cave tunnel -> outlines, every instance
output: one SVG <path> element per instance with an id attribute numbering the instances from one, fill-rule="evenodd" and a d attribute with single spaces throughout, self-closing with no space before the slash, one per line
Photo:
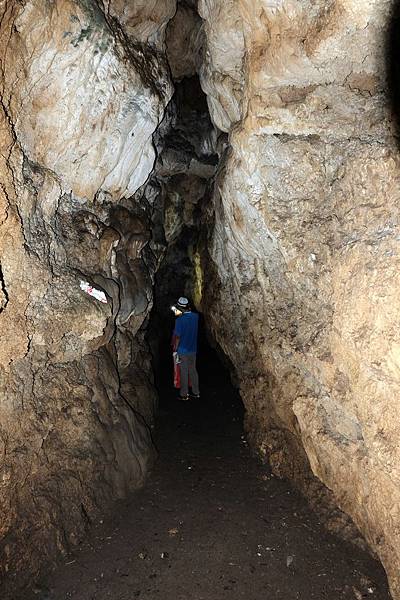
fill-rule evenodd
<path id="1" fill-rule="evenodd" d="M 8 0 L 0 4 L 0 600 L 155 600 L 260 600 L 400 599 L 400 491 L 398 405 L 400 381 L 399 278 L 398 3 L 394 2 L 222 0 Z M 173 385 L 171 338 L 175 318 L 169 307 L 181 296 L 187 296 L 200 319 L 197 357 L 201 397 L 182 401 Z"/>

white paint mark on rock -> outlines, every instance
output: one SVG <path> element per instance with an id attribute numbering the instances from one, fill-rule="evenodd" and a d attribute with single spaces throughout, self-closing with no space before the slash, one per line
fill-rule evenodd
<path id="1" fill-rule="evenodd" d="M 93 297 L 97 300 L 103 303 L 107 303 L 107 299 L 105 293 L 102 291 L 92 286 L 87 282 L 81 280 L 80 283 L 80 288 L 89 295 Z"/>

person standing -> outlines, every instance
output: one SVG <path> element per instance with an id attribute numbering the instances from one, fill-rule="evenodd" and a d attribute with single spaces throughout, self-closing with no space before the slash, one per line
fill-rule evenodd
<path id="1" fill-rule="evenodd" d="M 192 312 L 188 299 L 185 297 L 180 297 L 175 307 L 183 314 L 176 319 L 174 333 L 174 343 L 173 350 L 177 352 L 180 360 L 180 398 L 183 400 L 189 400 L 189 379 L 191 384 L 192 394 L 195 398 L 200 398 L 199 385 L 199 380 L 196 365 L 198 326 L 199 317 L 197 313 Z"/>

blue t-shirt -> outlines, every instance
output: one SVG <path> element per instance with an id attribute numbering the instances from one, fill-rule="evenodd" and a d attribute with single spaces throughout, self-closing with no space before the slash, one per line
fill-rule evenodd
<path id="1" fill-rule="evenodd" d="M 178 354 L 189 354 L 197 352 L 197 345 L 198 323 L 199 316 L 197 313 L 187 312 L 176 319 L 174 334 L 179 337 L 179 344 L 177 350 Z"/>

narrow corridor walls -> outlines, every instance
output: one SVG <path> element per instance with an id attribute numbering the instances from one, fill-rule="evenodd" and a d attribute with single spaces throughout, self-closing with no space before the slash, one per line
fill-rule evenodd
<path id="1" fill-rule="evenodd" d="M 148 428 L 153 418 L 154 394 L 149 356 L 139 330 L 151 307 L 153 274 L 157 261 L 150 246 L 150 208 L 131 199 L 152 171 L 155 155 L 152 136 L 173 93 L 162 43 L 166 25 L 175 10 L 175 2 L 153 2 L 150 12 L 121 9 L 118 2 L 101 3 L 69 0 L 56 1 L 29 0 L 0 2 L 1 96 L 0 119 L 1 136 L 0 243 L 0 445 L 1 449 L 0 526 L 0 574 L 3 598 L 34 578 L 72 544 L 78 543 L 91 519 L 108 504 L 141 484 L 155 454 Z M 106 302 L 97 301 L 80 288 L 86 284 L 99 288 Z M 120 10 L 124 13 L 121 22 L 116 17 Z"/>
<path id="2" fill-rule="evenodd" d="M 215 339 L 234 366 L 247 413 L 245 425 L 254 448 L 269 461 L 277 474 L 293 479 L 317 505 L 331 506 L 330 525 L 350 528 L 349 521 L 337 520 L 336 506 L 348 514 L 385 565 L 395 598 L 400 597 L 400 488 L 398 408 L 399 376 L 399 154 L 388 104 L 385 74 L 385 39 L 393 4 L 388 0 L 199 0 L 175 1 L 3 0 L 0 4 L 1 93 L 0 214 L 0 316 L 1 566 L 3 580 L 10 580 L 24 568 L 27 580 L 79 538 L 97 511 L 141 483 L 154 455 L 148 427 L 153 422 L 155 398 L 144 330 L 152 304 L 155 275 L 166 249 L 202 206 L 200 243 L 194 255 L 196 303 L 206 316 Z M 182 82 L 199 74 L 214 126 L 198 135 L 192 127 L 180 131 L 171 81 Z M 95 301 L 80 286 L 97 288 L 108 302 Z M 215 176 L 212 203 L 202 203 L 202 194 Z"/>
<path id="3" fill-rule="evenodd" d="M 203 262 L 208 281 L 201 306 L 221 347 L 235 365 L 246 410 L 246 427 L 255 448 L 269 459 L 276 474 L 295 480 L 317 506 L 330 500 L 351 517 L 385 565 L 395 598 L 400 597 L 400 443 L 399 416 L 400 362 L 400 308 L 399 215 L 400 165 L 398 148 L 388 104 L 385 49 L 393 2 L 363 0 L 331 1 L 199 0 L 199 11 L 204 21 L 207 49 L 200 74 L 214 123 L 229 135 L 229 145 L 215 187 L 208 245 L 209 257 Z M 309 468 L 325 486 L 319 487 Z"/>

